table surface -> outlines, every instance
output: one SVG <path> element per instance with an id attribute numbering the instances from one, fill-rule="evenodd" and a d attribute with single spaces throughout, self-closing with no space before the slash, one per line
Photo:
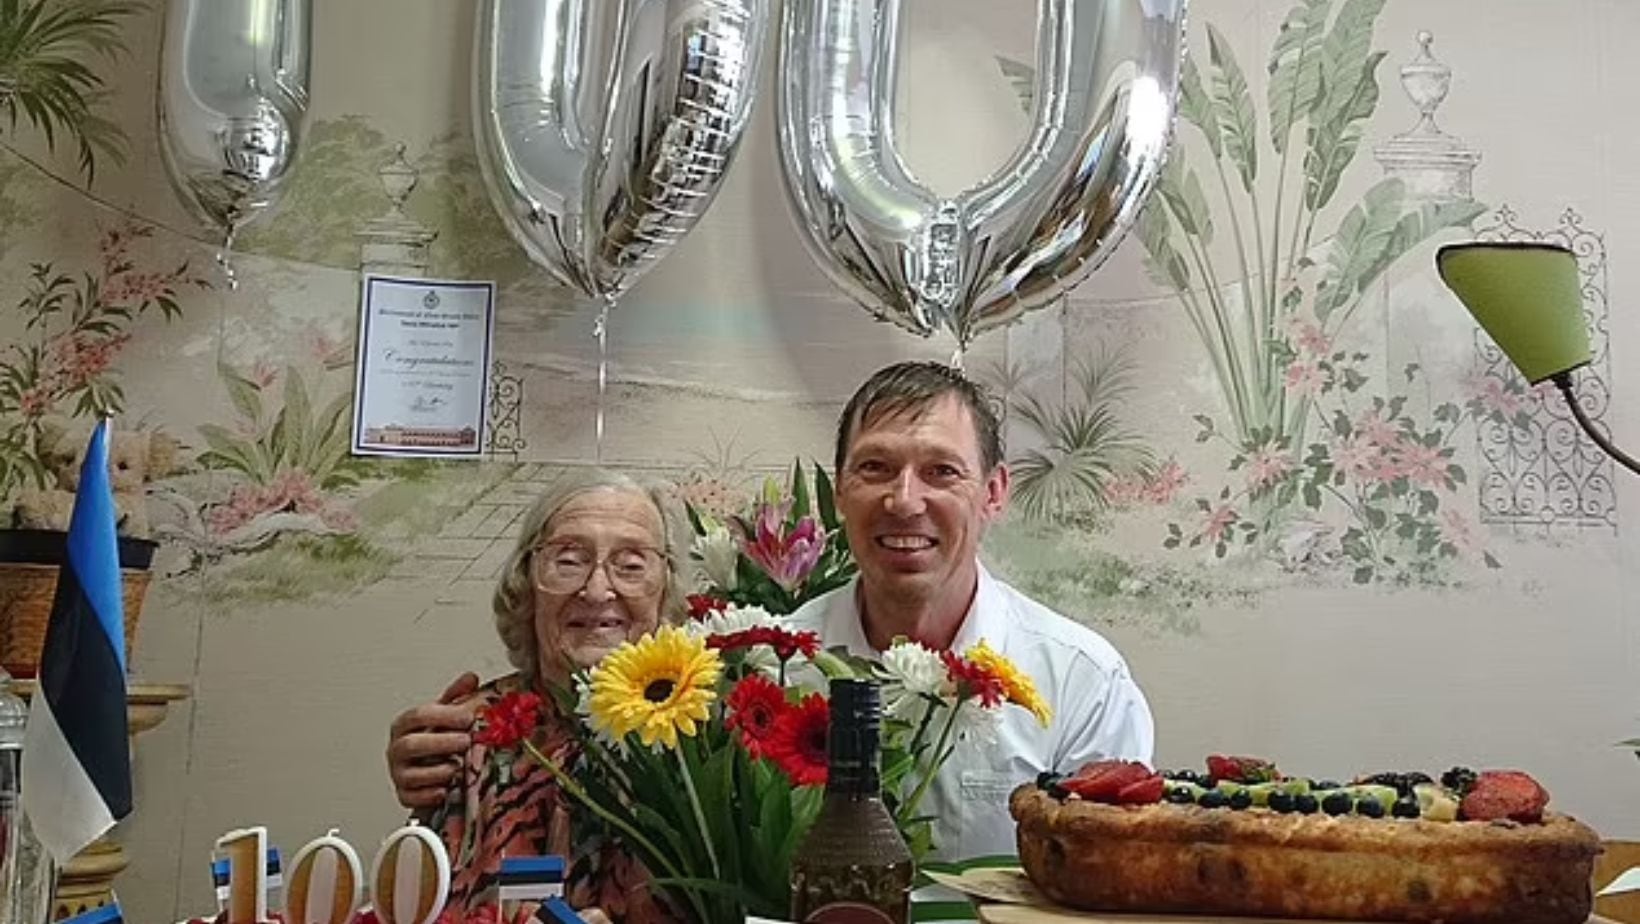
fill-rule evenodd
<path id="1" fill-rule="evenodd" d="M 1083 912 L 1023 905 L 987 904 L 979 907 L 980 920 L 989 924 L 1300 924 L 1293 919 L 1284 919 L 1166 915 L 1138 915 Z M 1614 924 L 1607 919 L 1595 915 L 1590 917 L 1588 924 Z M 1344 924 L 1344 922 L 1328 922 L 1328 924 Z"/>

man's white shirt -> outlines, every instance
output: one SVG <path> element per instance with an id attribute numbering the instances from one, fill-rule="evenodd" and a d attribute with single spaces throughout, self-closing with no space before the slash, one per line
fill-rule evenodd
<path id="1" fill-rule="evenodd" d="M 994 737 L 988 743 L 971 739 L 960 742 L 923 799 L 919 812 L 936 817 L 934 859 L 951 861 L 1016 852 L 1015 825 L 1006 803 L 1012 790 L 1047 769 L 1070 773 L 1088 761 L 1117 758 L 1151 762 L 1155 730 L 1148 705 L 1121 655 L 1098 633 L 1050 610 L 990 575 L 981 565 L 975 599 L 951 646 L 959 655 L 983 639 L 1033 680 L 1054 712 L 1047 729 L 1022 707 L 1004 705 Z M 811 601 L 788 617 L 794 628 L 819 632 L 824 648 L 845 647 L 851 654 L 871 658 L 881 654 L 869 644 L 859 613 L 856 581 Z"/>

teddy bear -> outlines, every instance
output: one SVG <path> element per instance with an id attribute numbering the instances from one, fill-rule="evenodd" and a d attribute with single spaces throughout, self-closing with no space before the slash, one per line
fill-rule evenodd
<path id="1" fill-rule="evenodd" d="M 180 443 L 167 435 L 153 431 L 113 429 L 109 446 L 110 482 L 116 509 L 118 535 L 136 538 L 150 538 L 150 526 L 145 504 L 145 487 L 150 481 L 178 472 Z M 49 487 L 32 486 L 19 490 L 12 515 L 13 528 L 67 531 L 83 460 L 89 440 L 90 430 L 49 423 L 42 428 L 37 444 L 38 456 L 54 484 Z"/>

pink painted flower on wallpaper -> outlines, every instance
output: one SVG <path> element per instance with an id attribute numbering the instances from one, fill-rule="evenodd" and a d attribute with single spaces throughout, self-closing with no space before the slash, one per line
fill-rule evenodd
<path id="1" fill-rule="evenodd" d="M 1405 471 L 1400 464 L 1398 453 L 1386 451 L 1380 451 L 1360 474 L 1360 479 L 1365 483 L 1372 484 L 1393 482 L 1405 475 Z"/>
<path id="2" fill-rule="evenodd" d="M 130 338 L 129 334 L 121 333 L 104 336 L 97 336 L 80 332 L 71 332 L 56 337 L 50 344 L 50 356 L 62 381 L 62 386 L 68 390 L 80 388 L 107 371 Z"/>
<path id="3" fill-rule="evenodd" d="M 1295 317 L 1288 323 L 1288 336 L 1292 345 L 1299 353 L 1312 357 L 1323 357 L 1332 352 L 1332 342 L 1323 332 L 1319 324 L 1311 320 Z"/>
<path id="4" fill-rule="evenodd" d="M 355 513 L 324 497 L 309 474 L 300 470 L 284 469 L 267 484 L 239 483 L 232 488 L 227 501 L 211 506 L 207 514 L 207 522 L 213 535 L 220 537 L 233 532 L 265 515 L 285 513 L 317 517 L 326 528 L 335 532 L 354 532 L 360 524 Z"/>
<path id="5" fill-rule="evenodd" d="M 1428 446 L 1414 440 L 1403 440 L 1396 452 L 1396 461 L 1403 476 L 1413 483 L 1422 487 L 1451 489 L 1454 485 L 1449 473 L 1450 451 L 1438 446 Z"/>
<path id="6" fill-rule="evenodd" d="M 1247 481 L 1249 490 L 1255 493 L 1268 489 L 1278 483 L 1292 472 L 1294 465 L 1291 454 L 1275 446 L 1265 445 L 1253 451 L 1248 457 Z"/>
<path id="7" fill-rule="evenodd" d="M 26 418 L 37 418 L 43 416 L 50 407 L 53 399 L 49 390 L 43 386 L 36 386 L 22 391 L 19 400 L 19 411 Z"/>
<path id="8" fill-rule="evenodd" d="M 265 359 L 258 359 L 247 373 L 247 378 L 260 388 L 267 389 L 277 381 L 280 371 L 278 367 Z"/>
<path id="9" fill-rule="evenodd" d="M 353 361 L 353 352 L 351 344 L 344 338 L 333 336 L 326 331 L 317 327 L 311 327 L 305 333 L 303 338 L 310 357 L 318 364 L 328 369 L 340 368 Z"/>
<path id="10" fill-rule="evenodd" d="M 1106 502 L 1118 507 L 1132 507 L 1142 505 L 1163 505 L 1171 503 L 1188 481 L 1188 475 L 1176 460 L 1169 459 L 1165 464 L 1149 475 L 1138 473 L 1122 475 L 1108 481 L 1103 491 Z"/>
<path id="11" fill-rule="evenodd" d="M 319 513 L 325 505 L 325 501 L 307 472 L 293 469 L 286 469 L 279 472 L 267 487 L 267 504 L 273 510 L 288 510 L 300 514 Z"/>
<path id="12" fill-rule="evenodd" d="M 758 509 L 751 535 L 744 537 L 742 547 L 745 554 L 783 589 L 789 592 L 801 586 L 816 566 L 830 537 L 812 516 L 804 516 L 788 529 L 787 518 L 790 511 L 790 502 L 772 503 L 765 501 Z"/>
<path id="13" fill-rule="evenodd" d="M 1321 394 L 1327 383 L 1327 376 L 1315 362 L 1308 360 L 1297 360 L 1288 365 L 1284 379 L 1284 385 L 1287 392 L 1297 395 L 1314 396 Z"/>
<path id="14" fill-rule="evenodd" d="M 1507 418 L 1511 418 L 1526 408 L 1529 399 L 1527 395 L 1514 388 L 1498 377 L 1484 374 L 1477 374 L 1469 377 L 1465 382 L 1465 390 L 1470 400 L 1478 404 L 1481 410 L 1488 413 L 1496 412 Z"/>
<path id="15" fill-rule="evenodd" d="M 1229 540 L 1229 529 L 1239 520 L 1239 516 L 1230 504 L 1219 504 L 1208 511 L 1198 534 L 1203 541 L 1214 544 Z"/>
<path id="16" fill-rule="evenodd" d="M 1174 459 L 1170 459 L 1154 473 L 1146 487 L 1146 498 L 1151 504 L 1170 504 L 1189 481 L 1189 476 L 1185 469 Z"/>
<path id="17" fill-rule="evenodd" d="M 1379 461 L 1382 451 L 1378 446 L 1359 434 L 1337 439 L 1330 447 L 1331 460 L 1336 470 L 1344 472 L 1347 477 L 1358 479 L 1367 478 Z"/>
<path id="18" fill-rule="evenodd" d="M 1378 410 L 1372 409 L 1362 414 L 1353 424 L 1354 431 L 1370 443 L 1384 448 L 1395 447 L 1401 438 L 1400 427 L 1392 421 L 1384 419 Z"/>
<path id="19" fill-rule="evenodd" d="M 1118 507 L 1127 507 L 1136 506 L 1143 502 L 1146 483 L 1142 475 L 1131 474 L 1115 477 L 1106 483 L 1103 490 L 1104 499 L 1108 504 Z"/>
<path id="20" fill-rule="evenodd" d="M 360 526 L 360 520 L 355 512 L 339 505 L 331 504 L 320 511 L 320 520 L 328 528 L 336 532 L 349 533 L 356 532 Z"/>
<path id="21" fill-rule="evenodd" d="M 1449 507 L 1441 512 L 1441 533 L 1444 539 L 1449 542 L 1461 552 L 1472 553 L 1481 550 L 1481 544 L 1470 521 L 1459 510 Z"/>

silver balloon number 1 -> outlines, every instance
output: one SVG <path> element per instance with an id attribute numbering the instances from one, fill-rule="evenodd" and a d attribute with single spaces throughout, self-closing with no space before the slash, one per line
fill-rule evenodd
<path id="1" fill-rule="evenodd" d="M 276 200 L 294 162 L 308 107 L 311 0 L 169 0 L 164 30 L 158 96 L 161 149 L 168 176 L 189 211 L 223 237 L 223 253 L 218 258 L 232 288 L 236 282 L 228 258 L 236 233 Z"/>
<path id="2" fill-rule="evenodd" d="M 785 185 L 809 250 L 832 280 L 875 314 L 925 337 L 943 329 L 956 337 L 960 354 L 976 335 L 1045 305 L 1083 280 L 1107 258 L 1135 220 L 1164 163 L 1177 103 L 1186 0 L 1039 0 L 1034 123 L 1025 144 L 998 173 L 952 199 L 942 199 L 910 176 L 893 138 L 900 0 L 788 0 L 780 50 L 779 143 Z"/>

